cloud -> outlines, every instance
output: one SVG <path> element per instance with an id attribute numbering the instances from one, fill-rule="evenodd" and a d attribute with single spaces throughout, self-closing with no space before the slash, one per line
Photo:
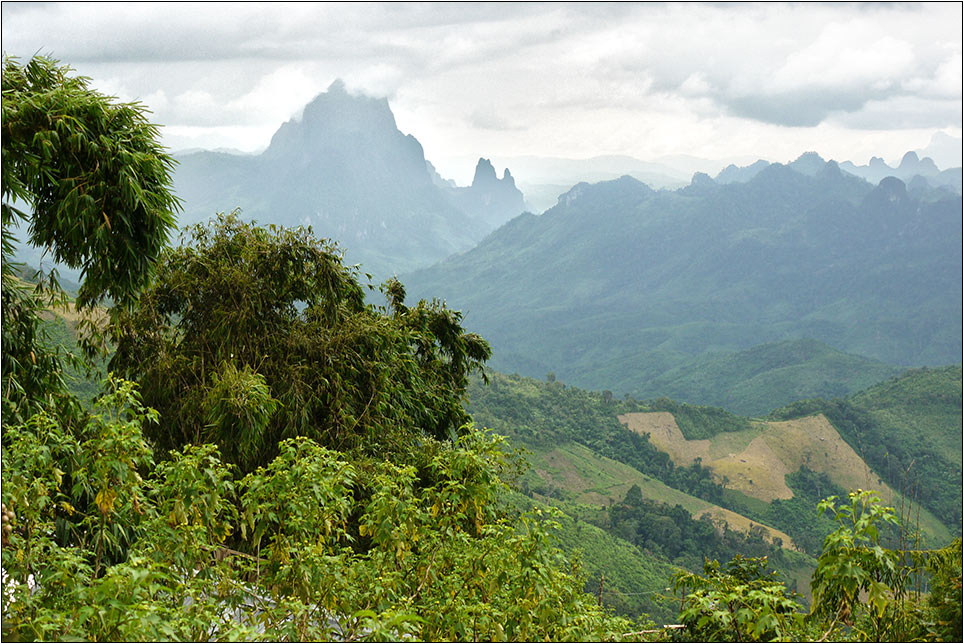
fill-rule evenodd
<path id="1" fill-rule="evenodd" d="M 835 137 L 849 127 L 853 140 L 870 129 L 945 129 L 959 126 L 961 93 L 960 3 L 856 5 L 849 4 L 467 3 L 252 3 L 226 4 L 74 3 L 23 5 L 4 3 L 2 32 L 5 51 L 23 57 L 41 51 L 54 54 L 94 79 L 94 86 L 127 99 L 139 98 L 152 107 L 155 121 L 171 125 L 164 135 L 201 141 L 207 132 L 217 144 L 248 149 L 265 145 L 271 132 L 338 77 L 352 90 L 389 98 L 400 126 L 433 150 L 462 145 L 468 154 L 543 152 L 535 147 L 592 154 L 647 152 L 647 144 L 696 146 L 705 140 L 744 133 L 743 140 L 767 143 L 779 132 L 799 127 L 823 137 L 819 124 L 836 123 Z M 229 144 L 227 136 L 262 137 Z"/>

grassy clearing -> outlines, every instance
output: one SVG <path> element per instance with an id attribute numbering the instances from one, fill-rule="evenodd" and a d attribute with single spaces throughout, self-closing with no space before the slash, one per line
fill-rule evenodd
<path id="1" fill-rule="evenodd" d="M 750 430 L 717 434 L 712 439 L 686 440 L 670 413 L 664 412 L 643 412 L 620 415 L 619 420 L 632 430 L 641 434 L 649 434 L 651 442 L 670 456 L 677 465 L 686 465 L 698 458 L 713 471 L 715 479 L 729 489 L 764 502 L 793 498 L 793 493 L 786 483 L 786 475 L 804 466 L 816 472 L 825 472 L 833 482 L 846 490 L 869 489 L 878 491 L 885 502 L 897 507 L 908 503 L 879 477 L 841 436 L 824 415 L 820 414 L 787 421 L 758 422 Z M 939 541 L 949 540 L 951 532 L 932 514 L 923 508 L 919 518 L 921 528 Z"/>

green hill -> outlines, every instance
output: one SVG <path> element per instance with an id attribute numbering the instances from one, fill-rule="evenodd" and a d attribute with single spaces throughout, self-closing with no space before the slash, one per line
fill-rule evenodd
<path id="1" fill-rule="evenodd" d="M 761 345 L 740 352 L 713 352 L 694 357 L 684 357 L 679 364 L 667 369 L 645 369 L 646 361 L 633 361 L 635 369 L 626 360 L 627 372 L 613 382 L 612 387 L 641 399 L 663 396 L 689 403 L 722 407 L 742 415 L 764 415 L 774 408 L 802 399 L 844 397 L 899 374 L 904 370 L 879 361 L 838 351 L 823 343 L 810 339 L 801 339 Z M 644 381 L 645 375 L 651 375 L 651 379 Z"/>
<path id="2" fill-rule="evenodd" d="M 646 397 L 664 395 L 701 404 L 720 404 L 757 414 L 794 398 L 846 395 L 897 373 L 886 365 L 948 364 L 961 355 L 961 201 L 958 195 L 927 202 L 909 193 L 901 181 L 887 178 L 876 187 L 827 163 L 811 177 L 775 163 L 746 183 L 717 184 L 704 175 L 683 189 L 654 191 L 630 177 L 591 185 L 578 184 L 541 216 L 521 215 L 487 237 L 475 248 L 403 278 L 412 296 L 438 296 L 465 313 L 465 324 L 488 339 L 493 347 L 492 368 L 537 377 L 551 371 L 576 386 Z"/>
<path id="3" fill-rule="evenodd" d="M 929 545 L 945 544 L 957 530 L 940 512 L 927 504 L 918 512 L 921 497 L 887 479 L 877 465 L 867 463 L 839 422 L 831 424 L 833 404 L 814 400 L 805 413 L 779 414 L 769 421 L 753 420 L 717 408 L 689 405 L 666 399 L 643 401 L 614 398 L 610 392 L 593 392 L 565 386 L 550 374 L 546 381 L 491 372 L 489 384 L 471 383 L 469 409 L 476 423 L 495 429 L 529 451 L 530 470 L 521 480 L 522 490 L 627 538 L 646 532 L 641 528 L 618 528 L 613 517 L 632 487 L 637 489 L 648 508 L 667 521 L 673 518 L 670 508 L 680 508 L 693 523 L 706 518 L 740 535 L 742 549 L 761 548 L 777 543 L 817 555 L 832 524 L 816 515 L 816 502 L 832 494 L 843 495 L 852 488 L 875 489 L 924 531 Z M 649 541 L 642 540 L 680 565 L 692 564 L 691 555 L 674 550 L 674 541 Z M 711 540 L 686 546 L 706 556 L 729 547 Z M 935 423 L 949 421 L 953 413 L 936 403 L 930 407 Z M 887 399 L 916 400 L 901 387 L 902 396 L 893 394 Z M 812 415 L 818 403 L 830 411 L 825 417 Z M 863 398 L 888 389 L 883 385 L 860 394 Z M 944 385 L 954 370 L 939 370 Z M 674 431 L 659 429 L 666 418 Z M 903 378 L 894 382 L 911 384 L 919 379 Z M 902 407 L 913 417 L 914 406 Z M 943 405 L 954 397 L 945 392 Z"/>

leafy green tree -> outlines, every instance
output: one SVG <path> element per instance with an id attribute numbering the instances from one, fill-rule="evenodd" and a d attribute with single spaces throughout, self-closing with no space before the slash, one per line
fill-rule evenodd
<path id="1" fill-rule="evenodd" d="M 461 329 L 460 315 L 435 302 L 406 307 L 404 288 L 394 279 L 383 287 L 390 301 L 387 308 L 368 305 L 354 269 L 343 266 L 337 247 L 303 229 L 262 228 L 242 222 L 234 212 L 189 230 L 184 244 L 165 253 L 157 268 L 155 281 L 143 292 L 135 309 L 118 315 L 116 328 L 117 350 L 110 367 L 142 383 L 145 403 L 159 410 L 164 422 L 148 432 L 158 450 L 180 449 L 184 444 L 218 443 L 224 456 L 247 472 L 272 460 L 282 439 L 305 435 L 331 449 L 396 453 L 408 449 L 421 433 L 438 438 L 452 438 L 469 419 L 462 406 L 469 372 L 480 368 L 491 352 L 485 340 Z"/>
<path id="2" fill-rule="evenodd" d="M 791 639 L 801 628 L 803 621 L 802 607 L 794 596 L 777 577 L 775 572 L 767 571 L 767 558 L 749 558 L 738 555 L 722 567 L 717 560 L 705 562 L 703 575 L 686 572 L 677 573 L 673 583 L 674 590 L 683 594 L 680 621 L 686 628 L 688 635 L 702 641 L 770 641 Z"/>
<path id="3" fill-rule="evenodd" d="M 926 565 L 931 575 L 931 587 L 925 603 L 930 613 L 930 617 L 921 621 L 927 632 L 927 637 L 936 641 L 956 642 L 962 640 L 962 627 L 964 620 L 962 613 L 962 551 L 962 541 L 959 537 L 950 545 L 933 553 L 928 559 Z"/>
<path id="4" fill-rule="evenodd" d="M 879 497 L 873 492 L 858 490 L 848 494 L 848 503 L 836 506 L 837 496 L 829 497 L 818 505 L 818 513 L 830 511 L 839 527 L 827 537 L 812 582 L 814 598 L 812 613 L 846 623 L 853 623 L 855 611 L 864 608 L 860 598 L 862 593 L 867 593 L 874 634 L 881 637 L 886 631 L 888 614 L 887 609 L 894 598 L 903 594 L 906 571 L 901 568 L 901 558 L 898 552 L 881 547 L 879 529 L 886 524 L 898 524 L 898 520 L 892 508 L 881 505 Z"/>
<path id="5" fill-rule="evenodd" d="M 88 79 L 71 75 L 71 69 L 47 58 L 35 57 L 25 64 L 5 57 L 2 78 L 2 178 L 3 414 L 5 420 L 23 421 L 38 409 L 38 404 L 63 388 L 62 355 L 46 346 L 38 311 L 65 297 L 53 277 L 31 292 L 16 280 L 11 260 L 18 227 L 26 226 L 28 243 L 47 249 L 53 259 L 81 272 L 83 279 L 76 305 L 88 310 L 107 297 L 119 304 L 128 304 L 148 281 L 154 263 L 166 242 L 179 204 L 170 190 L 173 160 L 156 141 L 157 128 L 146 120 L 142 105 L 117 103 L 88 87 Z"/>
<path id="6" fill-rule="evenodd" d="M 849 493 L 848 502 L 837 505 L 837 497 L 831 497 L 818 504 L 819 511 L 832 513 L 839 527 L 828 535 L 812 581 L 814 596 L 811 617 L 825 628 L 824 639 L 834 634 L 863 641 L 956 641 L 960 639 L 961 600 L 960 540 L 938 550 L 890 549 L 880 546 L 880 529 L 889 524 L 901 526 L 893 508 L 882 505 L 875 492 L 858 490 Z M 922 597 L 921 591 L 925 576 L 930 580 L 930 592 Z"/>
<path id="7" fill-rule="evenodd" d="M 6 61 L 3 82 L 4 260 L 12 249 L 14 223 L 28 221 L 32 241 L 50 245 L 55 258 L 83 270 L 82 308 L 111 297 L 125 366 L 143 376 L 148 394 L 163 404 L 161 414 L 146 405 L 134 383 L 111 377 L 88 414 L 63 390 L 63 367 L 35 323 L 54 286 L 29 292 L 4 271 L 3 540 L 3 635 L 5 639 L 161 640 L 490 639 L 611 639 L 631 626 L 601 610 L 551 542 L 552 518 L 509 514 L 502 503 L 507 452 L 502 442 L 466 426 L 461 404 L 467 375 L 488 357 L 488 344 L 461 329 L 459 315 L 435 303 L 405 307 L 404 290 L 396 280 L 385 285 L 389 308 L 366 307 L 353 271 L 344 268 L 332 248 L 302 231 L 267 231 L 226 218 L 210 229 L 196 228 L 193 248 L 165 252 L 161 273 L 136 310 L 125 310 L 151 275 L 176 202 L 167 189 L 169 161 L 153 143 L 153 132 L 134 107 L 114 106 L 49 61 L 36 60 L 23 67 Z M 229 465 L 211 440 L 226 448 Z"/>

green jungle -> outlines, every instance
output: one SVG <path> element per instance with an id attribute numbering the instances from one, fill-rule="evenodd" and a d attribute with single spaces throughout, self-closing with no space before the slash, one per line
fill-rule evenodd
<path id="1" fill-rule="evenodd" d="M 543 380 L 490 370 L 491 344 L 466 327 L 462 314 L 431 296 L 411 302 L 398 278 L 379 284 L 342 260 L 342 249 L 307 229 L 254 225 L 234 211 L 177 231 L 179 200 L 171 190 L 173 166 L 142 106 L 115 102 L 56 61 L 39 58 L 3 61 L 2 466 L 3 640 L 549 641 L 962 641 L 961 365 L 904 370 L 845 354 L 814 341 L 777 342 L 751 352 L 718 354 L 659 376 L 711 380 L 741 367 L 742 407 L 719 397 L 706 405 L 574 388 L 549 372 Z M 844 391 L 829 384 L 818 398 L 792 399 L 760 366 L 774 355 L 796 355 L 788 363 L 863 371 Z M 75 286 L 14 261 L 17 234 L 84 276 Z"/>

